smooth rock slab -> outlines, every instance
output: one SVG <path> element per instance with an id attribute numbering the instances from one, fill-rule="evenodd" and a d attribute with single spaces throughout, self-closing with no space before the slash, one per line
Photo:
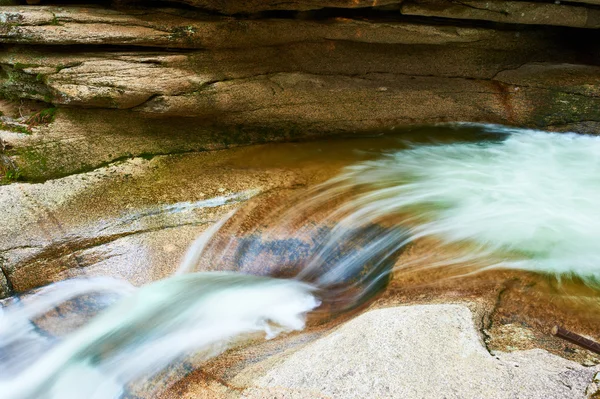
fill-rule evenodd
<path id="1" fill-rule="evenodd" d="M 232 157 L 245 151 L 240 149 L 227 153 L 203 153 L 174 156 L 161 156 L 148 160 L 136 158 L 87 172 L 48 181 L 42 184 L 14 183 L 0 187 L 0 298 L 19 293 L 70 277 L 107 275 L 126 279 L 137 286 L 166 277 L 172 273 L 191 242 L 209 226 L 222 218 L 225 214 L 257 194 L 301 184 L 305 181 L 290 170 L 230 166 Z"/>
<path id="2" fill-rule="evenodd" d="M 473 323 L 472 314 L 467 307 L 459 305 L 422 305 L 374 310 L 357 317 L 329 335 L 307 346 L 288 357 L 255 381 L 256 386 L 245 391 L 245 398 L 314 398 L 318 397 L 351 398 L 584 398 L 598 366 L 588 368 L 539 349 L 492 355 L 485 349 Z"/>

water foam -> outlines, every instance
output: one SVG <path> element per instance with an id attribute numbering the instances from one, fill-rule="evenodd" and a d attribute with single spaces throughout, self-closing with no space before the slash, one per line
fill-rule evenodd
<path id="1" fill-rule="evenodd" d="M 600 246 L 597 242 L 600 232 L 600 137 L 510 129 L 512 134 L 502 141 L 421 146 L 389 154 L 385 158 L 349 167 L 341 176 L 326 184 L 325 197 L 333 190 L 362 188 L 362 192 L 343 207 L 348 214 L 341 223 L 353 225 L 367 221 L 380 221 L 392 215 L 403 214 L 412 215 L 406 220 L 410 230 L 410 242 L 431 235 L 447 244 L 470 243 L 471 259 L 493 256 L 500 261 L 493 266 L 511 267 L 563 275 L 575 275 L 590 279 L 600 278 Z"/>
<path id="2" fill-rule="evenodd" d="M 107 399 L 119 397 L 127 384 L 138 379 L 152 376 L 183 356 L 192 353 L 204 353 L 207 359 L 226 349 L 236 340 L 253 333 L 263 332 L 269 339 L 285 331 L 302 330 L 305 314 L 320 304 L 312 294 L 313 287 L 297 281 L 290 281 L 220 272 L 180 275 L 145 286 L 125 298 L 45 353 L 27 369 L 8 380 L 0 381 L 0 391 L 5 399 L 50 399 L 82 397 L 82 392 L 87 392 L 88 397 Z M 22 324 L 5 325 L 0 344 L 23 334 Z M 82 289 L 75 284 L 74 289 L 81 295 Z"/>

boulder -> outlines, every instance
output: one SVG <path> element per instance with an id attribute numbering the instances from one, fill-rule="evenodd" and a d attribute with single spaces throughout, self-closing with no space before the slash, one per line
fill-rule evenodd
<path id="1" fill-rule="evenodd" d="M 488 353 L 474 325 L 472 313 L 464 305 L 419 305 L 372 310 L 359 316 L 323 337 L 280 359 L 266 369 L 261 369 L 259 364 L 251 371 L 263 374 L 254 380 L 241 396 L 247 398 L 363 398 L 367 397 L 408 398 L 440 397 L 449 398 L 586 398 L 598 367 L 585 367 L 538 349 L 508 353 Z"/>

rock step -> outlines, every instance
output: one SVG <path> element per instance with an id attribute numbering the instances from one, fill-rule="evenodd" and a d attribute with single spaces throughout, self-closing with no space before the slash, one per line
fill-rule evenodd
<path id="1" fill-rule="evenodd" d="M 220 0 L 172 0 L 202 9 L 209 10 L 229 15 L 236 14 L 252 14 L 267 11 L 283 10 L 298 11 L 319 10 L 324 8 L 343 9 L 363 9 L 372 8 L 388 10 L 395 9 L 406 2 L 402 0 L 380 0 L 376 1 L 368 0 L 293 0 L 286 1 L 270 0 L 224 1 Z M 600 5 L 600 0 L 592 0 L 542 1 L 533 2 L 524 0 L 512 1 L 493 0 L 487 2 L 491 7 L 495 7 L 510 3 L 517 3 L 538 4 L 540 10 L 546 10 L 548 5 L 555 5 L 563 8 L 568 9 L 576 5 L 584 6 L 588 5 L 595 6 Z M 471 3 L 471 1 L 461 2 L 450 0 L 433 0 L 438 3 L 455 4 L 464 4 Z M 430 4 L 432 0 L 415 0 L 418 3 Z M 567 15 L 571 12 L 567 10 Z M 152 4 L 151 0 L 148 4 Z"/>
<path id="2" fill-rule="evenodd" d="M 224 124 L 267 125 L 290 124 L 325 131 L 379 128 L 384 120 L 389 124 L 441 122 L 450 114 L 454 120 L 492 121 L 532 126 L 548 126 L 598 118 L 600 67 L 568 63 L 532 62 L 486 65 L 471 64 L 471 69 L 453 70 L 452 64 L 460 65 L 461 56 L 449 57 L 448 66 L 420 66 L 418 56 L 413 59 L 393 56 L 386 62 L 369 67 L 372 60 L 357 61 L 354 67 L 329 65 L 324 68 L 319 64 L 311 65 L 307 62 L 282 63 L 272 54 L 258 67 L 260 51 L 215 54 L 155 53 L 133 52 L 126 53 L 35 54 L 18 49 L 0 56 L 0 62 L 7 76 L 0 84 L 5 93 L 62 106 L 128 109 L 138 112 L 166 116 L 206 118 L 218 118 Z M 323 62 L 329 53 L 326 46 L 310 46 L 314 62 Z M 217 62 L 220 67 L 211 69 L 212 62 Z M 563 109 L 559 114 L 550 111 Z"/>

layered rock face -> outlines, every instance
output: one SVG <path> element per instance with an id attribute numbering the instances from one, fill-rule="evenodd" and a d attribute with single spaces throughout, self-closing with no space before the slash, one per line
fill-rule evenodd
<path id="1" fill-rule="evenodd" d="M 487 122 L 596 133 L 600 118 L 598 48 L 599 7 L 594 1 L 569 3 L 510 1 L 417 1 L 242 1 L 186 0 L 181 3 L 152 2 L 108 5 L 17 5 L 0 7 L 1 70 L 3 169 L 4 181 L 17 179 L 38 181 L 95 168 L 119 159 L 222 148 L 233 145 L 343 133 L 367 132 L 405 125 L 457 121 Z"/>

